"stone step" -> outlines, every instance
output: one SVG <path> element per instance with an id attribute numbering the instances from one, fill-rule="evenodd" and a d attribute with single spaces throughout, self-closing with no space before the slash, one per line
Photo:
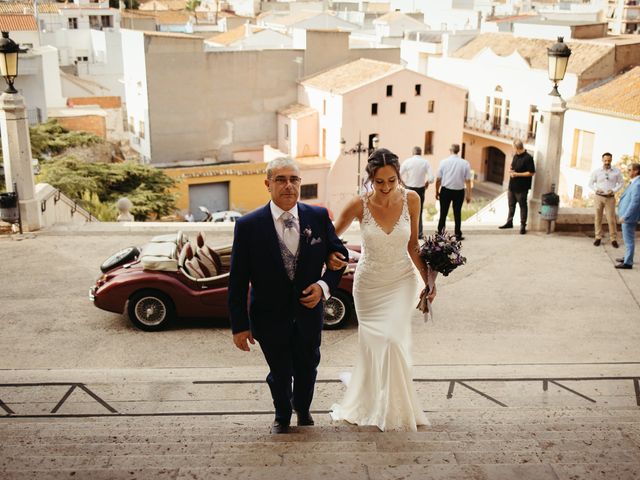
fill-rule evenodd
<path id="1" fill-rule="evenodd" d="M 547 464 L 515 465 L 448 465 L 444 464 L 430 465 L 404 465 L 382 466 L 345 465 L 245 467 L 180 468 L 170 469 L 87 469 L 82 471 L 82 477 L 78 477 L 78 471 L 71 469 L 46 472 L 39 470 L 27 470 L 19 472 L 3 472 L 3 480 L 58 480 L 62 478 L 89 478 L 93 480 L 132 480 L 136 479 L 173 480 L 206 480 L 210 479 L 279 480 L 286 478 L 334 478 L 342 480 L 388 480 L 392 479 L 419 480 L 429 479 L 434 480 L 557 480 L 596 479 L 637 480 L 640 476 L 640 466 L 636 464 L 590 463 L 592 464 L 564 464 L 551 466 Z"/>

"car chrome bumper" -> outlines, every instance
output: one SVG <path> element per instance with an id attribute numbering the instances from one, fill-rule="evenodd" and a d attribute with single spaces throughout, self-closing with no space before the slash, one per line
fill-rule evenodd
<path id="1" fill-rule="evenodd" d="M 91 287 L 89 291 L 89 298 L 93 303 L 95 300 L 95 287 Z"/>

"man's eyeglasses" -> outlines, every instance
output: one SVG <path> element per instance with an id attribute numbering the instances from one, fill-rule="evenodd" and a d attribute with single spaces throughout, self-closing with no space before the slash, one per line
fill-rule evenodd
<path id="1" fill-rule="evenodd" d="M 295 186 L 299 185 L 301 182 L 301 177 L 295 176 L 285 177 L 287 176 L 276 176 L 273 180 L 276 184 L 284 186 L 288 183 L 290 183 Z"/>

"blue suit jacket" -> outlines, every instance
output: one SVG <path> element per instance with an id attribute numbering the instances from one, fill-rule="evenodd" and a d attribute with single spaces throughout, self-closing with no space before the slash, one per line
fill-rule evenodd
<path id="1" fill-rule="evenodd" d="M 620 218 L 624 219 L 625 223 L 636 223 L 640 222 L 640 178 L 636 178 L 627 188 L 622 195 L 618 207 L 618 214 Z"/>
<path id="2" fill-rule="evenodd" d="M 300 232 L 311 231 L 310 235 L 301 234 L 296 274 L 292 282 L 288 277 L 283 262 L 275 227 L 269 204 L 242 217 L 236 222 L 231 260 L 228 302 L 233 334 L 251 329 L 254 338 L 259 340 L 266 337 L 282 337 L 290 334 L 294 319 L 311 335 L 319 335 L 322 329 L 323 301 L 310 310 L 299 303 L 302 290 L 321 279 L 325 281 L 331 290 L 336 288 L 343 271 L 332 271 L 328 269 L 323 273 L 323 266 L 330 252 L 339 251 L 346 257 L 347 251 L 337 235 L 325 208 L 298 203 Z"/>

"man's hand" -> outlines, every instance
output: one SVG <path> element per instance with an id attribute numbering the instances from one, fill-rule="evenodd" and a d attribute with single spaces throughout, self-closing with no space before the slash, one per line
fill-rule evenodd
<path id="1" fill-rule="evenodd" d="M 233 335 L 233 341 L 237 348 L 244 351 L 250 351 L 249 343 L 255 345 L 255 341 L 252 335 L 250 330 L 245 330 L 247 331 L 239 332 Z"/>
<path id="2" fill-rule="evenodd" d="M 510 173 L 510 177 L 512 178 L 516 178 L 518 176 L 516 171 L 515 173 L 514 169 L 513 171 L 511 168 L 509 172 Z"/>
<path id="3" fill-rule="evenodd" d="M 622 216 L 620 219 L 620 223 L 622 224 L 625 223 L 625 220 Z"/>
<path id="4" fill-rule="evenodd" d="M 468 195 L 464 198 L 466 199 L 466 203 L 469 204 L 471 201 L 471 197 L 472 196 Z"/>
<path id="5" fill-rule="evenodd" d="M 608 190 L 607 193 L 607 195 L 611 195 L 613 194 L 613 190 Z"/>
<path id="6" fill-rule="evenodd" d="M 348 263 L 344 256 L 340 252 L 336 251 L 330 254 L 327 261 L 327 267 L 331 270 L 337 271 L 344 267 L 348 266 Z"/>
<path id="7" fill-rule="evenodd" d="M 436 190 L 435 195 L 436 200 L 439 200 L 440 196 L 440 194 L 439 190 Z"/>
<path id="8" fill-rule="evenodd" d="M 317 283 L 313 283 L 304 290 L 303 289 L 302 295 L 304 295 L 300 298 L 300 302 L 305 308 L 313 309 L 318 303 L 321 299 L 323 294 L 322 289 Z"/>

